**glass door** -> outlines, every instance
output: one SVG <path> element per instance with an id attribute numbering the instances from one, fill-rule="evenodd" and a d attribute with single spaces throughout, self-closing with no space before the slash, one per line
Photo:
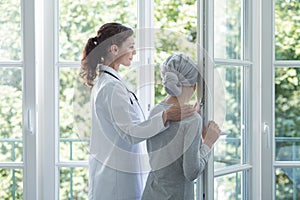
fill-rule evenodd
<path id="1" fill-rule="evenodd" d="M 25 5 L 24 1 L 17 0 L 11 1 L 1 1 L 0 6 L 1 19 L 0 24 L 0 120 L 0 186 L 1 190 L 0 195 L 0 199 L 37 199 L 36 180 L 36 169 L 37 171 L 36 154 L 35 103 L 35 59 L 34 55 L 35 51 L 34 40 L 34 1 L 27 1 Z"/>
<path id="2" fill-rule="evenodd" d="M 252 25 L 252 1 L 242 0 L 215 0 L 213 1 L 205 1 L 201 4 L 204 15 L 204 38 L 203 43 L 205 51 L 204 54 L 204 73 L 206 85 L 205 90 L 205 113 L 206 121 L 213 119 L 218 123 L 222 130 L 222 134 L 214 147 L 213 155 L 213 159 L 209 162 L 207 170 L 204 176 L 204 195 L 199 198 L 212 200 L 247 199 L 252 199 L 251 188 L 251 182 L 253 173 L 252 152 L 251 152 L 253 141 L 250 136 L 254 134 L 251 123 L 253 104 L 251 96 L 252 92 L 252 87 L 251 82 L 253 71 L 259 66 L 255 66 L 252 51 L 253 42 Z"/>
<path id="3" fill-rule="evenodd" d="M 53 30 L 55 36 L 55 52 L 54 56 L 55 60 L 54 71 L 55 89 L 55 104 L 54 109 L 56 114 L 55 125 L 57 128 L 55 131 L 55 172 L 56 170 L 55 190 L 57 194 L 56 199 L 88 199 L 88 167 L 87 162 L 89 154 L 89 139 L 91 130 L 90 111 L 90 89 L 84 86 L 80 81 L 79 76 L 82 51 L 87 41 L 91 37 L 95 37 L 98 29 L 105 23 L 112 22 L 118 22 L 126 25 L 130 27 L 137 33 L 137 9 L 138 5 L 136 0 L 106 1 L 102 0 L 98 1 L 89 0 L 84 2 L 71 0 L 57 0 L 57 7 L 55 26 Z M 136 57 L 132 66 L 128 68 L 121 67 L 120 72 L 130 91 L 137 91 L 137 78 L 138 62 Z M 137 48 L 137 54 L 140 54 L 141 49 Z"/>
<path id="4" fill-rule="evenodd" d="M 299 114 L 300 90 L 299 86 L 300 80 L 300 70 L 299 37 L 298 31 L 300 27 L 298 17 L 299 5 L 299 1 L 293 0 L 277 0 L 273 1 L 269 0 L 262 3 L 265 10 L 264 16 L 263 37 L 263 48 L 268 49 L 270 53 L 263 57 L 263 93 L 262 102 L 263 104 L 262 121 L 264 129 L 263 136 L 263 179 L 263 198 L 280 200 L 283 199 L 295 200 L 300 198 L 300 168 L 299 157 L 300 153 L 299 149 L 300 139 L 299 131 L 300 127 Z"/>

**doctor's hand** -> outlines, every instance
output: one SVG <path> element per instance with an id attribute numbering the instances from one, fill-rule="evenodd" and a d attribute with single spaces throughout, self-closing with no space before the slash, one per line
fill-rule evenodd
<path id="1" fill-rule="evenodd" d="M 185 105 L 181 106 L 177 104 L 173 104 L 172 106 L 163 112 L 163 120 L 164 124 L 168 121 L 177 121 L 193 115 L 195 113 L 196 109 L 194 107 L 187 105 Z"/>

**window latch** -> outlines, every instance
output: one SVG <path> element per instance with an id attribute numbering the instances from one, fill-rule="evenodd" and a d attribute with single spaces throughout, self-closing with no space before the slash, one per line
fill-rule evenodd
<path id="1" fill-rule="evenodd" d="M 270 129 L 268 123 L 264 122 L 264 125 L 263 130 L 266 138 L 265 142 L 266 140 L 266 148 L 270 148 Z"/>
<path id="2" fill-rule="evenodd" d="M 32 113 L 30 109 L 28 109 L 27 112 L 27 130 L 29 135 L 33 135 L 32 119 Z"/>

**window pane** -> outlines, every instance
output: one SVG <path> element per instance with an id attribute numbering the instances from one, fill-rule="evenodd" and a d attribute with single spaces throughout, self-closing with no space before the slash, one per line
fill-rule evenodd
<path id="1" fill-rule="evenodd" d="M 276 60 L 300 60 L 300 44 L 299 46 L 300 34 L 299 30 L 300 28 L 300 22 L 299 13 L 300 5 L 298 0 L 276 0 L 275 9 L 275 56 Z"/>
<path id="2" fill-rule="evenodd" d="M 229 165 L 240 164 L 242 163 L 241 158 L 241 133 L 243 127 L 241 123 L 242 122 L 243 106 L 241 101 L 242 89 L 242 67 L 226 66 L 221 66 L 216 68 L 215 69 L 215 80 L 214 89 L 215 103 L 214 116 L 215 120 L 226 134 L 227 135 L 221 136 L 214 149 L 214 161 L 215 168 L 225 167 Z M 225 94 L 223 94 L 223 90 L 225 90 Z"/>
<path id="3" fill-rule="evenodd" d="M 241 200 L 242 198 L 242 192 L 241 188 L 242 178 L 242 172 L 239 172 L 231 174 L 228 175 L 215 178 L 214 185 L 214 200 Z"/>
<path id="4" fill-rule="evenodd" d="M 89 114 L 90 106 L 89 102 L 90 96 L 90 92 L 88 88 L 84 86 L 80 83 L 78 78 L 79 70 L 78 68 L 60 68 L 60 100 L 59 104 L 60 128 L 60 155 L 60 160 L 87 160 L 88 156 L 88 144 L 90 132 L 90 112 Z"/>
<path id="5" fill-rule="evenodd" d="M 300 106 L 300 68 L 276 68 L 275 73 L 275 130 L 276 152 L 276 160 L 295 161 L 299 161 L 300 157 L 300 131 Z"/>
<path id="6" fill-rule="evenodd" d="M 275 174 L 276 172 L 276 188 L 275 192 L 276 194 L 275 199 L 278 200 L 296 200 L 300 199 L 300 168 L 277 168 Z"/>
<path id="7" fill-rule="evenodd" d="M 88 199 L 88 169 L 86 168 L 81 168 L 77 167 L 79 168 L 61 168 L 60 171 L 60 184 L 59 199 L 63 200 L 66 199 Z"/>
<path id="8" fill-rule="evenodd" d="M 214 55 L 216 58 L 231 59 L 243 59 L 242 54 L 243 51 L 241 30 L 242 28 L 241 24 L 242 20 L 241 10 L 242 0 L 215 0 L 214 3 Z"/>
<path id="9" fill-rule="evenodd" d="M 89 37 L 93 37 L 97 35 L 95 34 L 102 24 L 109 22 L 116 22 L 123 23 L 130 26 L 134 29 L 137 27 L 137 0 L 125 0 L 109 1 L 101 0 L 97 1 L 91 0 L 81 1 L 75 0 L 60 0 L 59 13 L 59 59 L 62 61 L 77 61 L 81 60 L 83 48 Z"/>
<path id="10" fill-rule="evenodd" d="M 0 189 L 1 187 L 0 194 L 0 199 L 13 199 L 11 200 L 19 199 L 23 199 L 23 174 L 22 170 L 18 169 L 0 169 Z"/>
<path id="11" fill-rule="evenodd" d="M 15 60 L 13 61 L 21 60 L 22 56 L 21 45 L 21 9 L 20 4 L 21 6 L 20 0 L 1 0 L 0 3 L 0 20 L 1 18 L 0 25 L 0 61 L 3 60 Z"/>
<path id="12" fill-rule="evenodd" d="M 154 57 L 155 69 L 155 104 L 161 101 L 166 95 L 162 85 L 160 74 L 160 66 L 167 57 L 176 52 L 183 52 L 193 58 L 196 63 L 196 57 L 197 49 L 196 45 L 197 27 L 197 0 L 182 1 L 166 0 L 165 1 L 155 0 L 154 9 L 154 23 L 155 31 L 154 29 L 155 39 L 154 43 L 155 47 Z"/>
<path id="13" fill-rule="evenodd" d="M 22 161 L 23 148 L 22 139 L 22 72 L 20 68 L 9 68 L 0 68 L 0 149 L 1 158 L 0 156 L 0 162 L 11 161 Z"/>
<path id="14" fill-rule="evenodd" d="M 78 68 L 60 68 L 60 99 L 59 103 L 60 129 L 60 137 L 59 141 L 60 151 L 60 160 L 87 160 L 88 156 L 89 140 L 91 127 L 90 108 L 90 90 L 81 83 L 78 76 L 80 69 Z M 132 67 L 131 69 L 125 70 L 122 75 L 128 87 L 134 91 L 136 87 L 136 79 L 135 75 L 136 70 Z"/>

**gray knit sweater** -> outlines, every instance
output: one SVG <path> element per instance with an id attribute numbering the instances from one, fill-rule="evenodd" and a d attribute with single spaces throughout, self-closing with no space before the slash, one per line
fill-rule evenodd
<path id="1" fill-rule="evenodd" d="M 142 200 L 194 200 L 194 185 L 193 181 L 202 173 L 206 166 L 210 152 L 210 148 L 206 145 L 202 144 L 201 140 L 202 120 L 201 116 L 196 113 L 194 115 L 181 121 L 174 122 L 170 122 L 170 127 L 161 133 L 147 140 L 147 149 L 149 156 L 151 168 L 147 181 L 143 195 Z M 150 116 L 154 115 L 159 112 L 168 108 L 171 104 L 160 103 L 151 111 Z"/>

